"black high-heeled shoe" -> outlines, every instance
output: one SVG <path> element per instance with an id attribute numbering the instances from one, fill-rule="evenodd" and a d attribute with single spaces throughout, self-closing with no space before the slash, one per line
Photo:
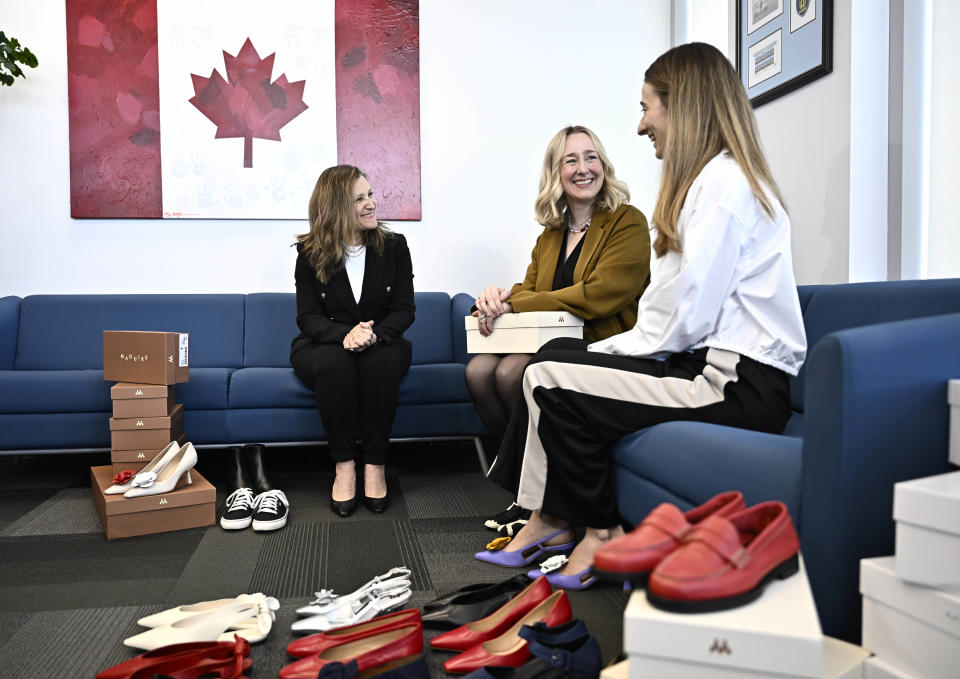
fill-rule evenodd
<path id="1" fill-rule="evenodd" d="M 368 497 L 365 493 L 362 500 L 369 510 L 376 514 L 380 514 L 384 512 L 390 504 L 389 493 L 381 498 Z"/>
<path id="2" fill-rule="evenodd" d="M 334 513 L 343 518 L 349 517 L 355 510 L 357 505 L 357 497 L 356 493 L 353 497 L 345 501 L 340 501 L 334 500 L 331 496 L 330 503 L 331 509 Z"/>

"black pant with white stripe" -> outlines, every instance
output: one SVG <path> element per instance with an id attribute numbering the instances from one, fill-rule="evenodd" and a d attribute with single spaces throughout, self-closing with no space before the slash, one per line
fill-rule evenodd
<path id="1" fill-rule="evenodd" d="M 551 341 L 535 355 L 524 371 L 523 396 L 514 412 L 489 477 L 507 489 L 516 492 L 520 506 L 593 528 L 607 528 L 619 524 L 609 448 L 623 435 L 663 422 L 680 420 L 706 422 L 780 434 L 789 417 L 789 376 L 783 371 L 730 351 L 708 348 L 672 355 L 664 361 L 587 352 L 588 341 L 565 338 Z"/>

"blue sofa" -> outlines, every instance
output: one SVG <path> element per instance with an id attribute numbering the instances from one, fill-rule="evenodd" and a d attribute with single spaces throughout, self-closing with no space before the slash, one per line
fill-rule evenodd
<path id="1" fill-rule="evenodd" d="M 960 279 L 803 286 L 799 290 L 809 349 L 805 365 L 791 385 L 793 415 L 782 436 L 698 423 L 664 423 L 625 437 L 613 448 L 621 516 L 635 524 L 657 504 L 666 501 L 688 509 L 727 489 L 742 489 L 748 504 L 775 498 L 787 504 L 800 534 L 802 551 L 825 634 L 853 641 L 860 639 L 859 559 L 894 553 L 893 485 L 896 481 L 949 472 L 947 380 L 960 376 Z"/>
<path id="2" fill-rule="evenodd" d="M 190 332 L 190 381 L 176 386 L 177 402 L 184 404 L 184 428 L 193 443 L 209 446 L 254 442 L 269 443 L 318 442 L 325 438 L 312 393 L 294 376 L 288 360 L 291 339 L 297 334 L 295 296 L 286 292 L 239 295 L 45 295 L 0 298 L 0 454 L 96 450 L 109 448 L 110 385 L 102 377 L 102 330 L 166 330 Z M 452 300 L 446 293 L 416 292 L 416 321 L 406 334 L 413 344 L 412 367 L 401 385 L 400 402 L 392 434 L 395 439 L 444 438 L 476 438 L 484 429 L 473 408 L 463 377 L 467 359 L 462 317 L 467 314 L 472 299 L 463 294 Z M 476 444 L 483 468 L 482 447 Z"/>

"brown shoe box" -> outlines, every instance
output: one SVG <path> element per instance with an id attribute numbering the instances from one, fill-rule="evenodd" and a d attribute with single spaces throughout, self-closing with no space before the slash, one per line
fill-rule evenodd
<path id="1" fill-rule="evenodd" d="M 149 417 L 167 416 L 171 415 L 176 405 L 173 385 L 168 386 L 121 382 L 114 385 L 111 389 L 111 394 L 113 409 L 113 417 L 118 418 Z"/>
<path id="2" fill-rule="evenodd" d="M 114 474 L 110 465 L 91 467 L 92 497 L 107 539 L 113 539 L 215 525 L 216 489 L 202 476 L 195 469 L 191 471 L 192 484 L 168 493 L 127 499 L 122 495 L 105 495 L 103 491 L 111 485 Z"/>
<path id="3" fill-rule="evenodd" d="M 110 418 L 109 422 L 111 433 L 111 451 L 132 450 L 159 450 L 173 440 L 179 440 L 184 433 L 182 424 L 183 408 L 181 404 L 177 404 L 170 415 L 161 417 L 125 418 Z"/>
<path id="4" fill-rule="evenodd" d="M 154 449 L 126 450 L 121 450 L 111 451 L 111 462 L 113 469 L 113 473 L 117 474 L 125 470 L 140 471 L 153 460 L 166 445 Z M 181 448 L 186 442 L 186 434 L 182 434 L 177 440 Z"/>
<path id="5" fill-rule="evenodd" d="M 104 379 L 110 381 L 164 385 L 187 382 L 189 378 L 189 333 L 130 331 L 103 331 L 103 357 Z"/>

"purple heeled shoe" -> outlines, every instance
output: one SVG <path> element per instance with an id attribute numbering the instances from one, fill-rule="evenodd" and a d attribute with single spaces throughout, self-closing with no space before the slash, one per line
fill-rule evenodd
<path id="1" fill-rule="evenodd" d="M 502 548 L 494 550 L 488 549 L 475 554 L 475 558 L 482 561 L 505 567 L 520 567 L 528 565 L 545 553 L 568 553 L 574 546 L 574 542 L 563 543 L 558 545 L 546 545 L 545 543 L 559 535 L 570 532 L 567 528 L 557 531 L 534 543 L 520 550 L 509 552 L 502 551 Z"/>
<path id="2" fill-rule="evenodd" d="M 591 567 L 589 567 L 578 573 L 567 575 L 563 575 L 558 572 L 567 563 L 567 557 L 563 555 L 557 555 L 544 561 L 538 569 L 528 571 L 527 575 L 532 581 L 543 575 L 552 586 L 570 590 L 582 590 L 588 588 L 597 581 L 597 577 L 593 575 Z"/>

